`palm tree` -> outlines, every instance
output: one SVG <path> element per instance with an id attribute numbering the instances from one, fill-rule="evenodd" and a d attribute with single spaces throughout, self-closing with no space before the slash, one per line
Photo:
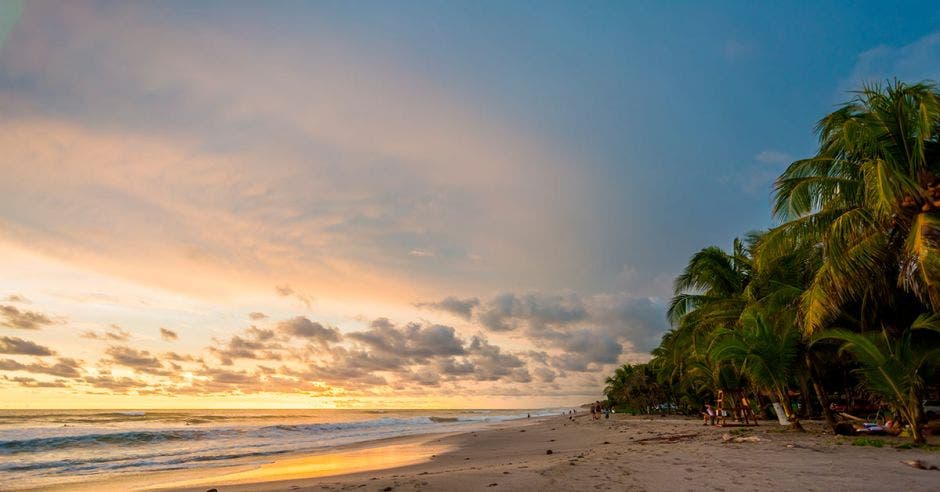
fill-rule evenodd
<path id="1" fill-rule="evenodd" d="M 789 393 L 791 382 L 799 367 L 801 354 L 799 345 L 800 334 L 791 323 L 779 323 L 775 326 L 767 322 L 763 316 L 749 312 L 744 315 L 741 328 L 736 330 L 719 330 L 716 343 L 711 352 L 714 359 L 733 363 L 757 388 L 772 395 L 783 407 L 788 418 L 794 422 L 794 428 L 799 428 L 791 409 Z"/>
<path id="2" fill-rule="evenodd" d="M 940 134 L 940 95 L 934 85 L 896 83 L 887 86 L 875 85 L 864 87 L 854 99 L 821 120 L 817 127 L 821 143 L 817 156 L 792 163 L 775 183 L 774 215 L 787 221 L 769 232 L 758 249 L 758 261 L 767 261 L 800 247 L 819 247 L 824 260 L 802 298 L 804 328 L 810 333 L 831 321 L 845 304 L 852 301 L 886 303 L 897 286 L 934 310 L 940 310 Z"/>
<path id="3" fill-rule="evenodd" d="M 857 371 L 868 391 L 894 407 L 910 425 L 914 443 L 924 443 L 925 439 L 920 428 L 921 394 L 924 384 L 923 373 L 927 366 L 940 360 L 940 348 L 913 342 L 913 330 L 922 329 L 930 329 L 940 332 L 940 316 L 919 316 L 911 328 L 904 330 L 900 337 L 893 337 L 885 330 L 873 333 L 856 333 L 841 329 L 835 329 L 820 333 L 818 339 L 835 339 L 844 342 L 839 351 L 848 351 L 854 356 L 859 365 Z"/>
<path id="4" fill-rule="evenodd" d="M 617 368 L 612 376 L 608 377 L 605 382 L 606 386 L 604 390 L 604 394 L 609 401 L 615 404 L 625 402 L 625 398 L 626 388 L 629 383 L 630 375 L 633 371 L 633 367 L 627 363 L 622 366 Z"/>
<path id="5" fill-rule="evenodd" d="M 743 243 L 738 239 L 734 239 L 733 250 L 730 254 L 715 246 L 706 247 L 693 255 L 685 269 L 674 282 L 674 295 L 669 306 L 667 316 L 674 325 L 686 322 L 697 328 L 713 328 L 720 325 L 735 323 L 746 305 L 743 293 L 748 284 L 750 273 L 750 258 Z"/>

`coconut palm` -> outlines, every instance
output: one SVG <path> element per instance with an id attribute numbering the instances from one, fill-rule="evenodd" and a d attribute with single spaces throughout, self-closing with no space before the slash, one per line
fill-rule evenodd
<path id="1" fill-rule="evenodd" d="M 625 401 L 626 389 L 630 379 L 630 375 L 634 368 L 628 364 L 624 364 L 616 369 L 613 375 L 607 378 L 605 382 L 606 386 L 604 390 L 604 394 L 609 401 L 613 403 L 620 403 Z"/>
<path id="2" fill-rule="evenodd" d="M 919 426 L 921 407 L 921 395 L 924 384 L 923 373 L 928 365 L 940 361 L 940 347 L 914 343 L 913 339 L 914 329 L 929 329 L 940 332 L 940 317 L 936 315 L 928 316 L 924 315 L 919 317 L 911 328 L 904 330 L 900 337 L 891 336 L 885 329 L 879 332 L 857 333 L 841 329 L 833 329 L 820 334 L 818 339 L 835 339 L 844 342 L 839 351 L 852 353 L 859 365 L 857 372 L 868 391 L 893 406 L 910 425 L 912 437 L 915 443 L 924 443 L 925 439 Z"/>
<path id="3" fill-rule="evenodd" d="M 748 284 L 750 273 L 750 258 L 744 245 L 739 239 L 735 239 L 730 254 L 715 246 L 707 247 L 694 254 L 685 269 L 676 279 L 674 285 L 674 295 L 669 306 L 667 315 L 674 326 L 684 322 L 698 328 L 711 328 L 725 324 L 732 324 L 737 321 L 746 304 L 743 293 Z"/>
<path id="4" fill-rule="evenodd" d="M 824 260 L 802 298 L 804 328 L 811 332 L 832 320 L 842 306 L 851 301 L 886 302 L 892 297 L 890 291 L 899 286 L 935 311 L 940 310 L 940 144 L 940 96 L 934 85 L 895 83 L 888 86 L 873 85 L 863 88 L 854 99 L 821 120 L 816 129 L 821 142 L 817 156 L 792 163 L 776 182 L 774 214 L 787 222 L 771 230 L 758 247 L 758 261 L 769 261 L 800 246 L 821 248 Z"/>
<path id="5" fill-rule="evenodd" d="M 800 332 L 790 323 L 779 323 L 775 326 L 767 322 L 763 316 L 749 312 L 742 317 L 742 326 L 736 330 L 721 329 L 716 335 L 717 341 L 711 351 L 714 360 L 733 363 L 748 379 L 755 387 L 769 394 L 784 407 L 787 417 L 793 419 L 789 394 L 791 383 L 799 367 L 801 360 L 800 345 Z"/>

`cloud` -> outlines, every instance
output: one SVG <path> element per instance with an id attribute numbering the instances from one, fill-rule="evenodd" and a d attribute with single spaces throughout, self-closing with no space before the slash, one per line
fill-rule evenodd
<path id="1" fill-rule="evenodd" d="M 149 352 L 144 350 L 138 350 L 125 346 L 111 346 L 106 350 L 106 354 L 110 356 L 110 362 L 146 372 L 162 369 L 163 365 L 156 357 Z"/>
<path id="2" fill-rule="evenodd" d="M 478 298 L 472 298 L 462 299 L 452 296 L 450 296 L 438 302 L 429 302 L 417 303 L 415 307 L 429 308 L 447 312 L 468 320 L 470 319 L 474 308 L 478 306 L 480 302 Z"/>
<path id="3" fill-rule="evenodd" d="M 5 299 L 7 302 L 28 304 L 31 302 L 23 296 L 16 294 L 9 294 Z"/>
<path id="4" fill-rule="evenodd" d="M 29 311 L 20 311 L 17 307 L 9 305 L 0 305 L 0 325 L 11 328 L 31 330 L 37 330 L 44 326 L 53 324 L 55 321 L 48 316 L 39 312 Z"/>
<path id="5" fill-rule="evenodd" d="M 396 328 L 387 318 L 379 318 L 372 322 L 369 329 L 365 331 L 347 333 L 347 338 L 361 343 L 369 347 L 373 352 L 414 359 L 418 361 L 435 357 L 443 357 L 464 354 L 463 342 L 457 336 L 454 327 L 442 325 L 421 325 L 417 323 L 410 323 L 401 328 Z"/>
<path id="6" fill-rule="evenodd" d="M 846 99 L 847 92 L 857 90 L 862 85 L 874 82 L 883 82 L 896 78 L 909 82 L 918 82 L 924 80 L 940 81 L 940 32 L 935 32 L 926 35 L 906 45 L 900 46 L 879 45 L 858 55 L 856 63 L 848 76 L 840 85 L 837 96 L 840 101 Z"/>
<path id="7" fill-rule="evenodd" d="M 341 337 L 339 331 L 335 328 L 328 328 L 317 322 L 312 321 L 306 317 L 302 316 L 283 321 L 278 324 L 278 329 L 283 333 L 290 336 L 303 338 L 323 344 L 340 342 Z"/>
<path id="8" fill-rule="evenodd" d="M 165 341 L 174 341 L 178 339 L 178 335 L 175 331 L 165 328 L 161 327 L 159 330 L 161 338 Z"/>
<path id="9" fill-rule="evenodd" d="M 486 381 L 494 381 L 513 374 L 515 369 L 523 368 L 525 364 L 521 358 L 515 355 L 502 352 L 501 348 L 488 342 L 485 338 L 478 336 L 473 336 L 467 350 L 475 367 L 474 376 L 477 380 Z"/>
<path id="10" fill-rule="evenodd" d="M 106 331 L 96 332 L 92 330 L 88 330 L 79 335 L 80 337 L 90 339 L 112 341 L 128 341 L 131 337 L 131 333 L 117 325 L 111 324 Z"/>
<path id="11" fill-rule="evenodd" d="M 233 359 L 264 360 L 281 360 L 283 356 L 281 352 L 284 348 L 277 333 L 271 329 L 263 329 L 252 326 L 242 331 L 242 335 L 236 334 L 219 347 L 210 347 L 209 351 L 215 354 L 223 365 L 229 366 L 233 364 Z"/>
<path id="12" fill-rule="evenodd" d="M 25 364 L 9 359 L 0 359 L 0 370 L 5 371 L 21 371 L 44 374 L 61 377 L 70 378 L 75 378 L 80 376 L 80 362 L 74 359 L 59 357 L 55 364 L 49 364 L 38 362 Z"/>
<path id="13" fill-rule="evenodd" d="M 67 381 L 63 380 L 47 381 L 43 381 L 32 378 L 24 377 L 15 377 L 11 378 L 4 375 L 3 379 L 7 381 L 12 382 L 24 387 L 35 388 L 68 388 Z"/>
<path id="14" fill-rule="evenodd" d="M 299 292 L 293 288 L 287 285 L 281 286 L 275 286 L 275 291 L 279 296 L 284 297 L 293 297 L 303 303 L 306 307 L 311 308 L 313 300 L 312 297 L 306 294 Z"/>
<path id="15" fill-rule="evenodd" d="M 7 354 L 33 355 L 38 356 L 47 356 L 54 355 L 56 352 L 47 347 L 42 346 L 30 341 L 15 337 L 0 337 L 0 353 Z"/>
<path id="16" fill-rule="evenodd" d="M 775 150 L 768 149 L 762 151 L 755 155 L 755 159 L 760 162 L 768 164 L 790 164 L 794 159 L 790 154 Z"/>
<path id="17" fill-rule="evenodd" d="M 248 316 L 250 320 L 255 321 L 260 321 L 268 318 L 269 317 L 265 314 L 260 312 L 251 312 Z"/>
<path id="18" fill-rule="evenodd" d="M 522 325 L 537 329 L 552 326 L 566 325 L 579 322 L 587 319 L 588 315 L 582 304 L 581 297 L 574 295 L 554 295 L 532 294 L 517 295 L 513 293 L 503 293 L 495 296 L 479 307 L 478 320 L 489 329 L 495 331 L 506 331 L 513 330 Z"/>

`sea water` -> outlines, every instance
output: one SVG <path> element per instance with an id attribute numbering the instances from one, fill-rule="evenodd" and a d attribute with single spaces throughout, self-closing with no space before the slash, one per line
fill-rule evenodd
<path id="1" fill-rule="evenodd" d="M 239 464 L 270 462 L 278 454 L 328 450 L 338 446 L 398 436 L 465 430 L 485 424 L 521 418 L 557 414 L 563 410 L 332 410 L 152 410 L 130 411 L 74 410 L 0 410 L 0 490 L 34 487 L 115 477 L 123 474 Z"/>

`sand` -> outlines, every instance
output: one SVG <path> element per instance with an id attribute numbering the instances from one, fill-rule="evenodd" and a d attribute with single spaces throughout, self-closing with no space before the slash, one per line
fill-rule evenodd
<path id="1" fill-rule="evenodd" d="M 172 486 L 165 490 L 188 490 L 204 492 L 214 487 L 220 492 L 240 491 L 355 490 L 369 491 L 594 490 L 940 490 L 940 471 L 917 469 L 901 462 L 920 460 L 925 465 L 940 466 L 940 451 L 894 449 L 893 445 L 907 441 L 896 438 L 883 438 L 887 444 L 882 448 L 853 446 L 854 438 L 824 434 L 821 422 L 805 422 L 806 433 L 786 432 L 774 422 L 764 422 L 758 427 L 704 427 L 700 420 L 675 417 L 644 418 L 615 415 L 610 420 L 592 421 L 589 416 L 544 418 L 503 423 L 468 433 L 404 438 L 357 448 L 361 450 L 401 445 L 409 460 L 403 466 L 359 463 L 358 472 L 336 475 L 338 468 L 324 474 L 313 468 L 293 474 L 276 472 L 303 466 L 305 457 L 283 458 L 271 464 L 265 472 L 252 476 L 248 470 L 202 472 L 201 482 L 180 482 L 163 475 L 159 483 Z M 332 460 L 319 455 L 305 459 L 322 462 Z M 931 437 L 931 444 L 940 444 L 938 437 Z"/>

